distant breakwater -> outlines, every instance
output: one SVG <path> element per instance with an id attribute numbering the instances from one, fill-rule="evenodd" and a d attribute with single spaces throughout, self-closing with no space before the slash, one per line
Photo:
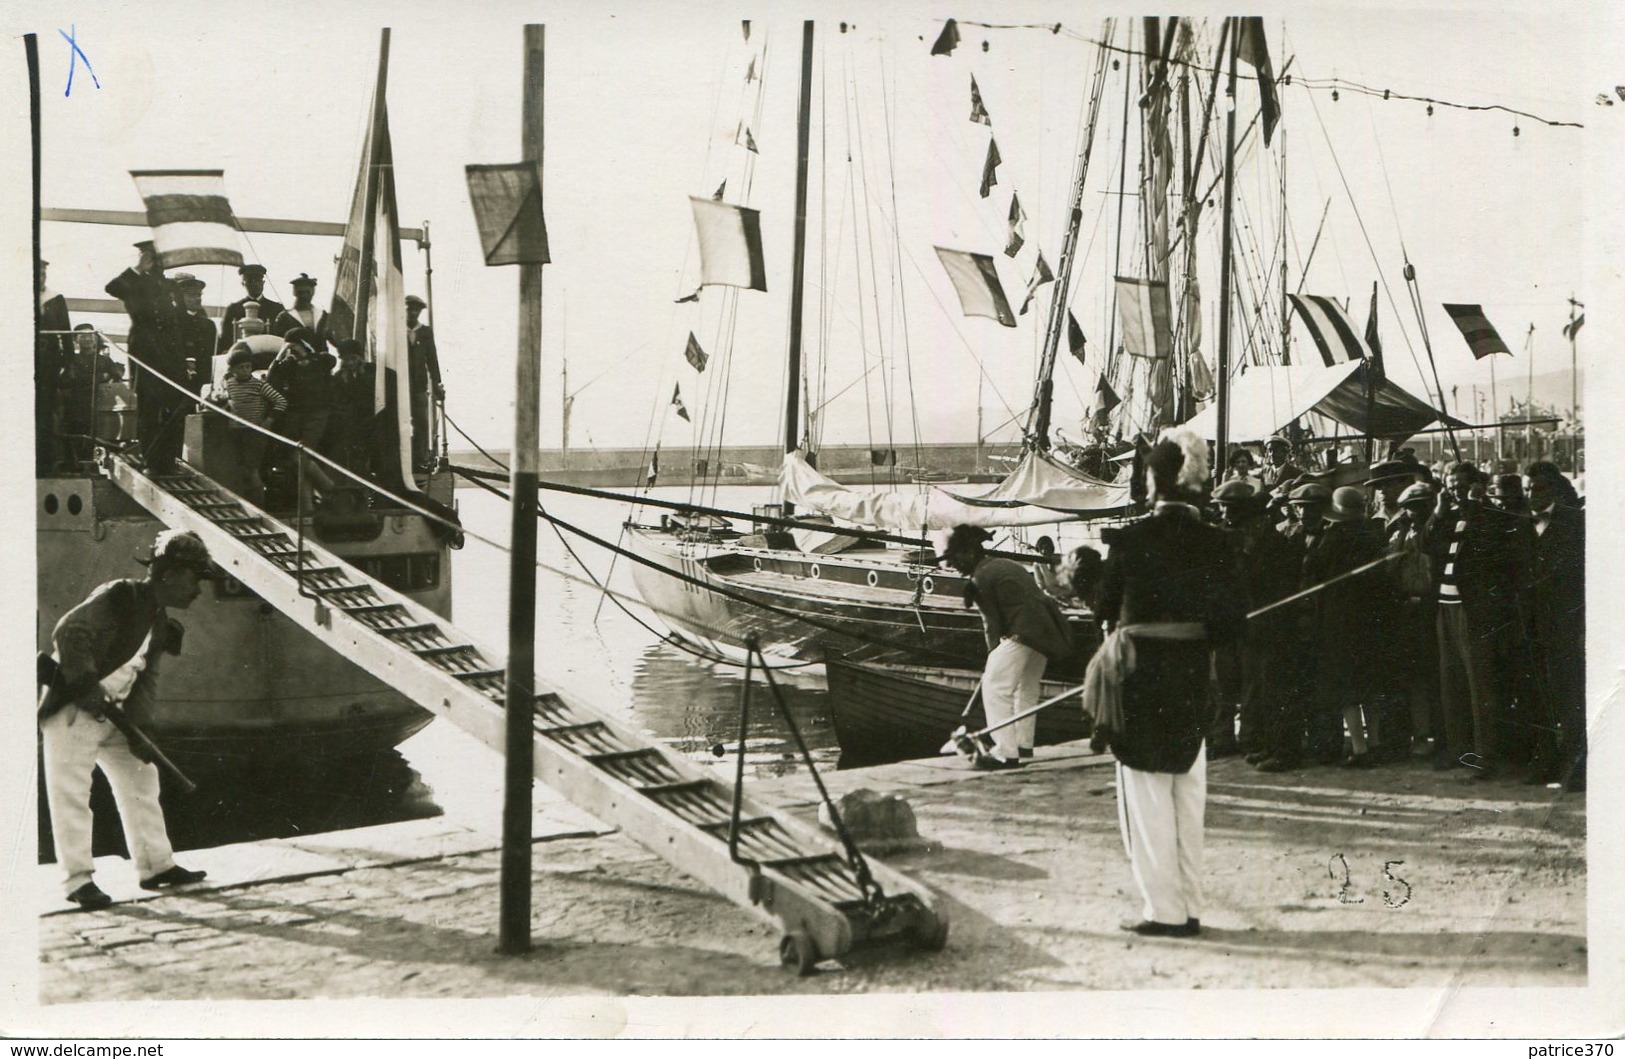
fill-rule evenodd
<path id="1" fill-rule="evenodd" d="M 1008 460 L 1019 454 L 1019 445 L 982 446 L 979 454 L 975 443 L 938 443 L 881 450 L 855 445 L 829 445 L 817 454 L 818 469 L 846 481 L 905 481 L 922 474 L 937 478 L 1002 473 L 1014 466 Z M 713 450 L 661 448 L 657 484 L 680 485 L 714 477 L 724 484 L 765 484 L 776 481 L 784 450 L 774 445 L 728 446 Z M 642 448 L 539 449 L 539 473 L 544 479 L 572 484 L 611 487 L 641 485 L 647 480 L 652 453 Z M 452 451 L 449 458 L 454 465 L 490 469 L 509 464 L 508 450 L 490 450 L 490 459 L 476 451 Z"/>

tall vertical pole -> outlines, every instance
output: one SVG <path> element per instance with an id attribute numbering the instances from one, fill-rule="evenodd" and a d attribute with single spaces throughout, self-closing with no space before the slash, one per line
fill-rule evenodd
<path id="1" fill-rule="evenodd" d="M 505 679 L 506 744 L 502 850 L 500 868 L 500 953 L 512 955 L 530 951 L 532 817 L 532 787 L 534 780 L 533 708 L 534 690 L 539 420 L 543 277 L 541 264 L 521 264 L 515 381 L 515 422 L 512 464 L 511 538 L 508 657 Z M 522 112 L 522 159 L 543 170 L 543 125 L 544 26 L 524 26 L 524 86 Z"/>
<path id="2" fill-rule="evenodd" d="M 1533 423 L 1534 414 L 1533 407 L 1534 348 L 1533 343 L 1534 325 L 1531 321 L 1527 335 L 1526 350 L 1528 361 L 1528 380 L 1526 393 L 1525 424 L 1525 452 L 1523 461 L 1524 465 L 1535 459 Z"/>
<path id="3" fill-rule="evenodd" d="M 800 417 L 799 400 L 801 365 L 809 154 L 810 150 L 810 114 L 814 23 L 808 19 L 804 24 L 797 131 L 797 160 L 792 282 L 786 395 L 785 448 L 786 453 L 796 450 L 800 439 Z"/>
<path id="4" fill-rule="evenodd" d="M 1494 357 L 1492 353 L 1490 360 L 1491 390 L 1490 404 L 1491 414 L 1495 421 L 1493 426 L 1492 445 L 1492 459 L 1498 462 L 1501 457 L 1502 442 L 1501 413 L 1498 403 L 1498 392 Z"/>
<path id="5" fill-rule="evenodd" d="M 1227 134 L 1223 196 L 1220 316 L 1217 367 L 1216 449 L 1213 469 L 1215 479 L 1222 478 L 1227 456 L 1230 370 L 1233 200 L 1233 179 L 1235 159 L 1235 135 L 1237 99 L 1237 56 L 1241 23 L 1232 20 L 1229 51 Z"/>

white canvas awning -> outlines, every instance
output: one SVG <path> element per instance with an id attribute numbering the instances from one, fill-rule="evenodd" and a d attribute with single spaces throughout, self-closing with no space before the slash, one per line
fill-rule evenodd
<path id="1" fill-rule="evenodd" d="M 949 495 L 960 502 L 978 507 L 1034 507 L 1077 515 L 1098 515 L 1129 510 L 1133 503 L 1128 484 L 1106 482 L 1061 463 L 1049 454 L 1034 451 L 1026 454 L 1019 465 L 992 490 L 979 496 Z"/>
<path id="2" fill-rule="evenodd" d="M 1329 417 L 1358 433 L 1400 440 L 1437 423 L 1462 427 L 1461 421 L 1445 415 L 1391 380 L 1380 381 L 1368 407 L 1363 362 L 1355 361 L 1331 365 L 1252 366 L 1230 384 L 1228 438 L 1232 442 L 1260 441 L 1282 430 L 1287 425 L 1310 411 Z M 1216 437 L 1216 405 L 1209 405 L 1183 426 L 1210 440 Z"/>

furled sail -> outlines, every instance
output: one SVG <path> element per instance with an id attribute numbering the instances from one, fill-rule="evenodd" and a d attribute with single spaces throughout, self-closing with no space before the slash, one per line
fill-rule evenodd
<path id="1" fill-rule="evenodd" d="M 1052 524 L 1057 521 L 1057 512 L 1033 507 L 984 506 L 966 502 L 940 490 L 916 491 L 893 490 L 869 491 L 853 489 L 834 481 L 812 467 L 799 450 L 786 455 L 780 474 L 780 485 L 784 498 L 794 503 L 798 509 L 811 509 L 850 523 L 879 529 L 905 531 L 940 530 L 963 524 L 989 527 Z"/>
<path id="2" fill-rule="evenodd" d="M 1129 484 L 1103 481 L 1064 464 L 1046 451 L 1029 450 L 1015 469 L 991 491 L 979 496 L 966 496 L 949 492 L 948 496 L 965 504 L 980 508 L 1029 509 L 1036 515 L 1048 512 L 1047 520 L 1053 522 L 1056 512 L 1079 515 L 1102 515 L 1126 512 L 1134 507 Z M 1045 519 L 1034 517 L 1015 524 L 1032 524 Z"/>

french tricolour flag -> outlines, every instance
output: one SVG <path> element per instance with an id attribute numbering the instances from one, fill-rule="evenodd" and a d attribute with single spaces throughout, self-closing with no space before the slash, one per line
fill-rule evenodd
<path id="1" fill-rule="evenodd" d="M 241 266 L 243 262 L 237 224 L 224 191 L 223 170 L 165 170 L 161 171 L 130 171 L 144 204 L 160 266 L 167 268 L 199 264 L 218 264 Z"/>

